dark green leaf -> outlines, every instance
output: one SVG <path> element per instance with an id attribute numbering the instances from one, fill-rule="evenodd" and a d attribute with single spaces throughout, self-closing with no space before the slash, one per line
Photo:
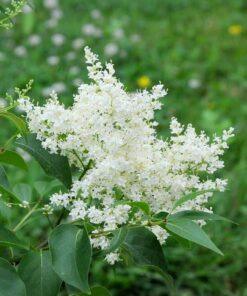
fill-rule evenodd
<path id="1" fill-rule="evenodd" d="M 149 205 L 147 203 L 143 202 L 136 201 L 132 201 L 130 202 L 124 203 L 130 205 L 132 207 L 136 207 L 141 210 L 147 215 L 151 214 L 150 213 Z"/>
<path id="2" fill-rule="evenodd" d="M 41 142 L 37 140 L 35 135 L 33 134 L 26 137 L 26 140 L 22 139 L 16 141 L 17 146 L 23 149 L 32 155 L 36 159 L 47 174 L 57 178 L 68 188 L 70 188 L 72 181 L 71 170 L 68 161 L 66 157 L 55 154 L 51 154 L 46 150 L 42 147 Z"/>
<path id="3" fill-rule="evenodd" d="M 6 187 L 4 188 L 9 188 L 9 182 L 5 171 L 3 167 L 1 165 L 0 168 L 0 185 Z"/>
<path id="4" fill-rule="evenodd" d="M 8 150 L 3 150 L 1 151 L 0 152 L 0 163 L 9 164 L 7 165 L 12 165 L 21 169 L 26 170 L 28 169 L 26 164 L 24 160 L 18 153 Z"/>
<path id="5" fill-rule="evenodd" d="M 57 180 L 54 180 L 50 182 L 40 181 L 34 182 L 34 187 L 37 192 L 41 198 L 42 197 L 43 197 L 52 191 L 56 190 L 57 189 L 61 189 L 62 186 L 65 186 Z"/>
<path id="6" fill-rule="evenodd" d="M 91 288 L 91 295 L 94 296 L 111 296 L 110 292 L 104 287 L 100 286 L 95 286 Z"/>
<path id="7" fill-rule="evenodd" d="M 168 215 L 168 213 L 166 212 L 160 212 L 156 214 L 151 217 L 154 218 L 156 220 L 165 220 Z"/>
<path id="8" fill-rule="evenodd" d="M 119 248 L 124 241 L 126 237 L 128 230 L 129 229 L 125 226 L 122 227 L 115 231 L 114 235 L 111 241 L 110 240 L 110 245 L 108 249 L 107 248 L 107 252 L 112 252 Z"/>
<path id="9" fill-rule="evenodd" d="M 92 252 L 89 238 L 87 233 L 85 229 L 81 229 L 73 225 L 65 224 L 63 225 L 59 225 L 51 234 L 49 240 L 49 244 L 51 252 L 52 258 L 53 267 L 55 271 L 60 277 L 64 281 L 68 284 L 77 288 L 81 291 L 85 293 L 90 293 L 88 282 L 88 276 L 91 260 Z"/>
<path id="10" fill-rule="evenodd" d="M 2 258 L 0 258 L 0 295 L 3 296 L 26 296 L 26 290 L 25 286 L 23 282 L 20 278 L 15 269 L 8 261 Z"/>
<path id="11" fill-rule="evenodd" d="M 20 240 L 17 237 L 12 231 L 8 229 L 3 226 L 0 226 L 0 245 L 6 246 L 9 247 L 16 247 L 22 249 L 28 249 L 28 246 Z"/>
<path id="12" fill-rule="evenodd" d="M 141 227 L 137 227 L 129 228 L 125 240 L 124 245 L 128 250 L 133 257 L 136 263 L 142 265 L 149 266 L 151 265 L 159 267 L 161 270 L 165 271 L 165 264 L 166 266 L 164 254 L 162 248 L 155 235 L 145 227 L 139 226 Z"/>
<path id="13" fill-rule="evenodd" d="M 199 195 L 211 192 L 213 192 L 216 190 L 203 190 L 201 191 L 193 192 L 183 196 L 175 202 L 173 206 L 172 211 L 178 207 L 179 206 L 190 200 L 192 200 L 198 197 Z"/>
<path id="14" fill-rule="evenodd" d="M 13 189 L 13 191 L 20 200 L 24 201 L 31 202 L 32 198 L 32 189 L 28 184 L 20 183 L 16 185 L 15 185 Z"/>
<path id="15" fill-rule="evenodd" d="M 4 117 L 12 122 L 17 128 L 20 132 L 21 133 L 23 134 L 27 132 L 27 128 L 25 122 L 19 117 L 12 113 L 8 112 L 0 112 L 0 116 Z"/>
<path id="16" fill-rule="evenodd" d="M 180 218 L 184 218 L 192 220 L 209 220 L 224 221 L 234 223 L 234 222 L 226 218 L 213 213 L 206 212 L 202 211 L 191 211 L 187 210 L 189 211 L 181 211 L 174 214 L 168 216 L 168 221 L 176 220 L 176 219 Z"/>
<path id="17" fill-rule="evenodd" d="M 52 265 L 51 256 L 49 251 L 43 251 L 35 252 L 31 251 L 26 255 L 24 256 L 19 265 L 18 271 L 21 278 L 26 286 L 27 292 L 27 296 L 56 296 L 60 290 L 61 281 L 57 274 L 53 270 Z"/>
<path id="18" fill-rule="evenodd" d="M 3 202 L 0 198 L 0 222 L 4 223 L 8 222 L 10 218 L 12 213 L 11 209 L 7 206 L 5 202 Z"/>
<path id="19" fill-rule="evenodd" d="M 190 220 L 183 218 L 179 218 L 181 219 L 171 220 L 173 221 L 168 221 L 166 225 L 167 230 L 175 234 L 193 242 L 203 246 L 214 251 L 215 252 L 221 255 L 223 255 L 222 253 L 217 247 L 211 240 L 200 226 L 194 222 Z"/>
<path id="20" fill-rule="evenodd" d="M 9 184 L 7 176 L 3 167 L 0 166 L 0 194 L 1 192 L 3 196 L 2 196 L 3 198 L 7 196 L 8 197 L 9 197 L 16 202 L 20 203 L 20 201 L 18 197 L 12 192 L 11 191 L 9 187 Z"/>
<path id="21" fill-rule="evenodd" d="M 104 287 L 100 286 L 95 286 L 91 288 L 91 296 L 111 296 L 110 292 Z M 67 290 L 70 296 L 88 296 L 88 294 L 82 293 L 79 292 L 72 288 L 67 286 Z"/>

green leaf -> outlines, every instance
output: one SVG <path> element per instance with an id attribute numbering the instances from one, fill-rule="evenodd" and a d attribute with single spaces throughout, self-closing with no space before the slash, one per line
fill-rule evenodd
<path id="1" fill-rule="evenodd" d="M 95 286 L 91 288 L 91 295 L 94 296 L 111 296 L 110 292 L 104 287 L 100 286 Z"/>
<path id="2" fill-rule="evenodd" d="M 68 188 L 70 188 L 72 181 L 72 177 L 70 167 L 68 161 L 66 157 L 55 154 L 51 154 L 46 150 L 42 146 L 39 140 L 37 140 L 35 135 L 34 134 L 26 136 L 26 141 L 22 139 L 16 141 L 17 146 L 23 149 L 32 155 L 36 159 L 47 174 L 57 178 Z"/>
<path id="3" fill-rule="evenodd" d="M 89 295 L 94 296 L 111 296 L 111 294 L 105 287 L 99 286 L 95 286 L 91 288 L 91 294 Z M 67 286 L 67 289 L 70 296 L 88 296 L 88 294 L 78 292 L 74 289 L 70 287 Z"/>
<path id="4" fill-rule="evenodd" d="M 12 212 L 10 208 L 8 207 L 7 206 L 5 202 L 3 202 L 0 198 L 0 223 L 8 223 L 8 222 L 10 219 Z"/>
<path id="5" fill-rule="evenodd" d="M 9 188 L 9 182 L 5 171 L 3 167 L 1 165 L 0 168 L 0 185 L 6 187 L 4 188 Z"/>
<path id="6" fill-rule="evenodd" d="M 22 16 L 22 29 L 24 33 L 24 34 L 28 35 L 32 32 L 35 21 L 35 16 L 33 12 L 28 12 L 30 13 L 24 14 Z"/>
<path id="7" fill-rule="evenodd" d="M 32 188 L 27 184 L 23 183 L 19 183 L 14 186 L 13 191 L 18 197 L 20 200 L 24 201 L 31 202 L 32 198 Z"/>
<path id="8" fill-rule="evenodd" d="M 9 164 L 7 165 L 12 165 L 19 168 L 27 171 L 28 168 L 24 160 L 18 153 L 8 150 L 0 150 L 0 163 Z"/>
<path id="9" fill-rule="evenodd" d="M 174 214 L 168 216 L 168 221 L 176 220 L 176 219 L 180 218 L 184 218 L 192 220 L 209 220 L 222 221 L 234 223 L 234 222 L 226 218 L 213 213 L 206 212 L 202 211 L 196 211 L 190 210 L 192 211 L 186 210 L 188 211 L 181 211 Z"/>
<path id="10" fill-rule="evenodd" d="M 111 294 L 105 287 L 101 286 L 95 286 L 91 288 L 91 296 L 111 296 Z M 79 296 L 87 296 L 87 295 L 83 293 Z"/>
<path id="11" fill-rule="evenodd" d="M 174 286 L 172 277 L 167 273 L 166 268 L 166 264 L 164 255 L 163 250 L 155 235 L 150 231 L 146 228 L 142 226 L 137 227 L 129 228 L 125 241 L 124 245 L 124 256 L 129 255 L 125 258 L 129 261 L 129 256 L 130 254 L 136 263 L 145 267 L 151 268 L 160 273 L 162 276 L 169 289 L 173 290 Z"/>
<path id="12" fill-rule="evenodd" d="M 114 232 L 114 235 L 111 241 L 110 240 L 110 245 L 108 249 L 107 250 L 108 253 L 113 252 L 118 248 L 119 248 L 124 241 L 126 237 L 128 230 L 129 229 L 125 226 L 122 227 L 118 229 Z"/>
<path id="13" fill-rule="evenodd" d="M 2 193 L 2 197 L 6 197 L 5 196 L 9 197 L 16 202 L 19 203 L 21 202 L 17 196 L 12 192 L 11 191 L 9 187 L 9 184 L 7 176 L 3 167 L 0 166 L 0 193 Z"/>
<path id="14" fill-rule="evenodd" d="M 181 237 L 193 242 L 205 247 L 221 255 L 223 255 L 223 254 L 211 240 L 200 226 L 194 222 L 190 220 L 183 218 L 182 218 L 170 221 L 167 222 L 166 227 L 167 230 Z"/>
<path id="15" fill-rule="evenodd" d="M 85 293 L 90 293 L 90 289 L 88 283 L 88 275 L 91 261 L 92 253 L 90 242 L 88 235 L 85 228 L 81 229 L 73 225 L 65 224 L 60 225 L 54 229 L 49 238 L 49 244 L 51 252 L 52 258 L 53 267 L 55 271 L 63 281 L 69 285 L 77 288 L 81 291 Z"/>
<path id="16" fill-rule="evenodd" d="M 190 200 L 192 200 L 198 197 L 199 195 L 211 192 L 213 192 L 216 190 L 203 190 L 201 191 L 193 192 L 183 196 L 175 202 L 173 206 L 172 211 L 178 207 L 179 206 Z"/>
<path id="17" fill-rule="evenodd" d="M 39 252 L 32 251 L 25 255 L 21 261 L 18 267 L 18 272 L 21 278 L 26 286 L 27 292 L 27 296 L 53 296 L 58 295 L 61 283 L 62 282 L 58 276 L 54 271 L 52 267 L 51 255 L 49 251 L 44 251 L 40 250 Z"/>
<path id="18" fill-rule="evenodd" d="M 148 204 L 144 202 L 134 201 L 129 202 L 125 203 L 129 205 L 132 207 L 136 207 L 141 210 L 147 215 L 151 214 L 150 213 L 150 209 Z"/>
<path id="19" fill-rule="evenodd" d="M 8 112 L 0 112 L 0 116 L 4 117 L 12 122 L 22 134 L 27 133 L 27 128 L 25 122 L 19 117 L 12 113 Z"/>
<path id="20" fill-rule="evenodd" d="M 164 254 L 162 248 L 155 235 L 150 231 L 147 228 L 140 226 L 137 227 L 129 228 L 125 240 L 124 245 L 133 257 L 134 261 L 138 264 L 148 266 L 152 265 L 158 267 L 165 272 L 165 266 L 166 266 Z"/>
<path id="21" fill-rule="evenodd" d="M 10 230 L 1 225 L 0 226 L 0 245 L 6 246 L 9 247 L 14 247 L 22 249 L 28 250 L 28 246 L 24 243 Z"/>
<path id="22" fill-rule="evenodd" d="M 167 212 L 160 212 L 156 214 L 151 217 L 155 220 L 165 220 L 167 218 L 168 214 Z"/>
<path id="23" fill-rule="evenodd" d="M 23 282 L 20 278 L 15 269 L 8 261 L 2 258 L 0 258 L 0 295 L 3 296 L 26 296 L 26 290 L 25 286 Z"/>
<path id="24" fill-rule="evenodd" d="M 44 197 L 44 196 L 52 191 L 53 191 L 58 188 L 61 189 L 62 184 L 58 180 L 54 180 L 50 182 L 42 181 L 40 181 L 34 182 L 34 187 L 37 192 L 38 193 L 40 197 Z"/>

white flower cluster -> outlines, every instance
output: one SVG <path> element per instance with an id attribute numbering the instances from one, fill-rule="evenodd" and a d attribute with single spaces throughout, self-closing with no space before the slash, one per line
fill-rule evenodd
<path id="1" fill-rule="evenodd" d="M 203 132 L 197 135 L 194 128 L 190 125 L 184 127 L 173 117 L 170 125 L 171 135 L 170 139 L 163 140 L 158 138 L 155 129 L 157 124 L 154 120 L 154 111 L 161 108 L 160 98 L 167 94 L 162 85 L 154 86 L 151 92 L 146 91 L 131 93 L 126 92 L 123 85 L 115 78 L 113 64 L 107 63 L 104 69 L 96 56 L 86 47 L 85 54 L 89 76 L 93 83 L 89 84 L 82 84 L 74 98 L 74 104 L 68 109 L 58 101 L 57 95 L 53 93 L 45 106 L 36 106 L 28 99 L 20 99 L 19 102 L 27 114 L 27 119 L 31 132 L 36 133 L 44 148 L 53 153 L 58 153 L 67 156 L 71 164 L 75 165 L 81 172 L 79 180 L 74 181 L 71 190 L 67 193 L 56 193 L 51 198 L 51 205 L 68 208 L 72 220 L 82 219 L 95 225 L 91 238 L 93 246 L 105 249 L 109 246 L 108 233 L 125 224 L 148 224 L 147 217 L 140 211 L 133 214 L 131 202 L 136 201 L 147 202 L 153 214 L 163 211 L 170 212 L 175 201 L 182 196 L 191 192 L 210 189 L 223 191 L 226 185 L 226 180 L 209 178 L 215 171 L 223 167 L 223 163 L 220 157 L 228 146 L 226 142 L 232 135 L 232 129 L 224 132 L 222 137 L 216 137 L 211 141 Z M 184 209 L 208 210 L 205 204 L 212 193 L 205 193 L 177 208 L 177 212 Z M 158 226 L 149 227 L 157 237 L 162 244 L 168 236 L 165 230 Z M 119 258 L 117 253 L 113 253 L 106 258 L 112 264 Z"/>

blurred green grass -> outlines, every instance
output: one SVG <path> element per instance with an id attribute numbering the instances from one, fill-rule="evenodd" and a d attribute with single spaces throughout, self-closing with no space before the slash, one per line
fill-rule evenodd
<path id="1" fill-rule="evenodd" d="M 43 1 L 39 0 L 31 4 L 32 9 L 19 16 L 14 27 L 11 31 L 0 30 L 0 97 L 4 97 L 4 93 L 13 91 L 14 86 L 23 87 L 30 78 L 36 80 L 30 96 L 37 101 L 44 102 L 44 95 L 54 83 L 59 83 L 60 97 L 66 105 L 71 104 L 78 81 L 87 81 L 82 49 L 73 49 L 73 41 L 81 37 L 103 60 L 112 59 L 115 64 L 117 74 L 126 85 L 128 90 L 133 91 L 138 87 L 138 79 L 143 76 L 147 76 L 151 82 L 150 86 L 161 81 L 169 90 L 162 111 L 157 113 L 157 119 L 160 123 L 158 131 L 161 136 L 167 136 L 170 117 L 175 115 L 183 124 L 191 123 L 198 129 L 204 129 L 210 136 L 231 126 L 235 127 L 236 134 L 224 159 L 227 167 L 219 173 L 229 179 L 228 191 L 215 197 L 212 202 L 216 212 L 237 221 L 239 226 L 223 224 L 214 226 L 208 225 L 209 231 L 226 256 L 220 257 L 200 248 L 184 249 L 171 240 L 164 248 L 168 262 L 168 269 L 174 277 L 179 295 L 185 296 L 212 295 L 240 296 L 247 295 L 246 279 L 247 271 L 247 234 L 246 230 L 247 200 L 247 181 L 245 176 L 247 165 L 247 144 L 246 135 L 247 113 L 246 93 L 247 87 L 247 43 L 246 39 L 247 21 L 247 5 L 245 1 L 215 0 L 207 1 L 185 0 L 168 0 L 138 1 L 124 0 L 92 1 L 80 0 L 62 1 L 53 9 L 44 8 Z M 111 268 L 96 262 L 92 276 L 96 282 L 106 285 L 114 291 L 116 295 L 150 295 L 154 296 L 169 295 L 159 277 L 151 272 L 143 271 L 137 268 L 125 269 L 120 266 Z M 9 169 L 12 185 L 19 181 L 32 183 L 45 178 L 36 163 L 31 162 L 28 175 Z M 1 146 L 12 132 L 12 128 L 1 120 L 0 140 Z M 101 31 L 102 37 L 87 36 L 82 31 L 82 27 L 90 24 Z M 54 27 L 47 27 L 47 22 L 53 12 L 63 14 Z M 61 46 L 55 46 L 51 39 L 54 34 L 61 34 L 66 39 Z M 49 56 L 59 57 L 60 62 L 53 67 L 46 61 Z M 30 43 L 29 38 L 34 34 L 40 37 L 40 43 L 35 46 Z M 109 55 L 109 45 L 118 52 Z"/>

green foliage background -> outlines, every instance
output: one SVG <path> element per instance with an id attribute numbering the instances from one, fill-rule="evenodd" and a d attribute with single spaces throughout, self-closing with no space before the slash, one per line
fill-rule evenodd
<path id="1" fill-rule="evenodd" d="M 82 50 L 76 52 L 76 57 L 72 62 L 65 59 L 67 52 L 73 51 L 71 44 L 75 38 L 82 37 L 89 46 L 105 60 L 104 47 L 109 43 L 114 43 L 127 54 L 124 58 L 117 55 L 112 57 L 118 75 L 130 91 L 138 88 L 137 79 L 143 75 L 148 76 L 153 84 L 161 81 L 169 90 L 162 111 L 157 113 L 160 136 L 167 136 L 170 116 L 177 116 L 183 124 L 192 123 L 198 130 L 203 129 L 211 135 L 231 126 L 235 127 L 236 134 L 224 159 L 227 167 L 219 173 L 229 179 L 228 192 L 216 195 L 212 202 L 215 212 L 236 221 L 239 225 L 220 224 L 207 226 L 209 232 L 226 256 L 222 257 L 199 247 L 185 248 L 170 240 L 164 248 L 168 269 L 174 277 L 179 296 L 215 295 L 238 296 L 247 295 L 246 279 L 247 271 L 247 234 L 246 230 L 247 200 L 246 180 L 247 154 L 246 126 L 247 122 L 246 83 L 247 57 L 246 53 L 247 7 L 245 1 L 217 0 L 206 1 L 188 0 L 127 0 L 89 1 L 83 0 L 59 1 L 63 16 L 55 28 L 49 29 L 44 25 L 50 13 L 45 9 L 41 0 L 31 2 L 32 11 L 19 16 L 13 29 L 0 31 L 0 97 L 4 97 L 6 91 L 12 93 L 14 86 L 22 87 L 32 78 L 35 82 L 30 95 L 37 101 L 44 102 L 43 89 L 56 82 L 64 82 L 67 88 L 60 96 L 66 105 L 70 104 L 76 89 L 72 82 L 76 77 L 86 81 L 86 70 L 82 60 L 83 54 Z M 91 280 L 108 287 L 116 295 L 145 295 L 159 296 L 170 295 L 160 277 L 153 272 L 133 267 L 125 268 L 120 264 L 115 267 L 110 267 L 97 261 L 94 265 Z M 8 170 L 12 186 L 21 181 L 32 184 L 36 181 L 49 180 L 35 162 L 31 160 L 27 174 L 12 168 Z M 81 25 L 92 22 L 104 32 L 102 38 L 85 37 L 81 32 Z M 0 118 L 0 143 L 3 144 L 14 129 Z M 40 227 L 33 232 L 30 228 L 26 230 L 34 239 L 40 237 L 46 228 L 46 222 L 41 218 L 32 222 Z M 55 47 L 51 41 L 51 36 L 57 32 L 65 35 L 67 41 L 60 47 Z M 31 47 L 27 38 L 32 34 L 40 34 L 42 41 L 37 47 Z M 47 57 L 53 55 L 60 56 L 60 63 L 54 67 L 47 64 Z M 25 45 L 28 54 L 24 57 L 15 56 L 15 47 Z M 239 34 L 233 35 L 229 33 L 229 28 L 234 25 L 240 25 L 242 29 Z M 103 17 L 94 21 L 90 14 L 93 9 L 98 9 Z M 120 39 L 113 38 L 113 32 L 118 29 L 123 29 L 125 35 Z M 81 74 L 70 74 L 69 67 L 81 65 Z M 140 41 L 135 43 L 131 40 L 131 34 L 139 34 Z M 200 81 L 198 87 L 190 88 L 190 80 Z"/>

